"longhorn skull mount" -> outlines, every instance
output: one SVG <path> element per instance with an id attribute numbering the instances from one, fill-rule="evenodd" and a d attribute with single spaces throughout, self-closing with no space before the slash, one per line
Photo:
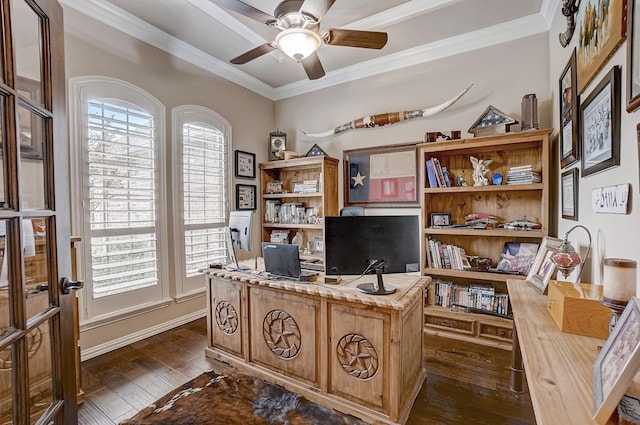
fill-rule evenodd
<path id="1" fill-rule="evenodd" d="M 562 13 L 567 19 L 567 27 L 564 33 L 559 33 L 559 41 L 562 47 L 566 47 L 570 42 L 574 32 L 575 28 L 575 15 L 578 11 L 581 0 L 563 0 L 561 9 Z"/>

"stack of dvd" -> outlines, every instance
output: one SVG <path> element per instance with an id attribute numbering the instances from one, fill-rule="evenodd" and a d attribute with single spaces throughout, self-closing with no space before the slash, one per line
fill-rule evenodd
<path id="1" fill-rule="evenodd" d="M 507 179 L 507 184 L 524 184 L 541 183 L 541 174 L 539 170 L 533 169 L 532 165 L 526 165 L 522 166 L 511 167 L 508 172 Z"/>

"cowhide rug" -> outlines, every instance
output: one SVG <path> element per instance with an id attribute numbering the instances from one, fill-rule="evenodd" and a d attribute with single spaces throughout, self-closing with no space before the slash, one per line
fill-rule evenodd
<path id="1" fill-rule="evenodd" d="M 332 425 L 366 425 L 366 423 L 352 416 L 344 414 L 309 401 L 303 397 L 280 386 L 246 375 L 238 373 L 219 375 L 210 370 L 166 395 L 131 418 L 122 422 L 121 425 L 208 425 L 212 424 L 229 425 L 307 425 L 315 424 Z"/>

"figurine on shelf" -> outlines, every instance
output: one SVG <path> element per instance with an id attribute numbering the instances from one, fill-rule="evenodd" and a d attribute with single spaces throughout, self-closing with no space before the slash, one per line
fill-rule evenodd
<path id="1" fill-rule="evenodd" d="M 490 171 L 488 167 L 494 160 L 484 160 L 471 156 L 470 159 L 473 166 L 473 174 L 474 186 L 483 186 L 488 185 L 488 179 L 487 177 Z"/>

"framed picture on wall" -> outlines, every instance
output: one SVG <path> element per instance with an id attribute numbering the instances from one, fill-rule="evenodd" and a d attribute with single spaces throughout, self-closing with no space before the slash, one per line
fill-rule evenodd
<path id="1" fill-rule="evenodd" d="M 583 34 L 577 48 L 577 70 L 578 94 L 582 94 L 588 85 L 599 72 L 624 40 L 626 29 L 626 25 L 623 29 L 624 6 L 625 0 L 581 0 L 577 14 L 576 30 Z"/>
<path id="2" fill-rule="evenodd" d="M 256 210 L 256 186 L 252 185 L 236 184 L 236 210 Z"/>
<path id="3" fill-rule="evenodd" d="M 238 150 L 235 150 L 235 176 L 237 177 L 248 178 L 252 179 L 256 177 L 256 165 L 255 161 L 256 155 L 253 153 L 246 152 Z"/>
<path id="4" fill-rule="evenodd" d="M 344 206 L 381 207 L 418 207 L 417 186 L 418 155 L 415 143 L 406 143 L 404 144 L 345 150 L 343 154 L 344 174 Z"/>
<path id="5" fill-rule="evenodd" d="M 578 127 L 579 123 L 577 87 L 576 66 L 576 50 L 574 49 L 567 64 L 562 73 L 559 80 L 559 87 L 560 115 L 561 131 L 559 135 L 560 139 L 560 157 L 562 169 L 572 164 L 578 160 L 579 156 Z"/>
<path id="6" fill-rule="evenodd" d="M 627 77 L 627 112 L 631 113 L 640 107 L 640 31 L 638 27 L 640 26 L 640 0 L 628 0 L 627 9 Z"/>
<path id="7" fill-rule="evenodd" d="M 583 177 L 620 164 L 620 67 L 615 65 L 600 82 L 580 107 L 582 173 Z"/>
<path id="8" fill-rule="evenodd" d="M 566 219 L 578 220 L 578 168 L 573 168 L 562 173 L 561 180 L 561 191 L 562 213 L 562 217 Z"/>

